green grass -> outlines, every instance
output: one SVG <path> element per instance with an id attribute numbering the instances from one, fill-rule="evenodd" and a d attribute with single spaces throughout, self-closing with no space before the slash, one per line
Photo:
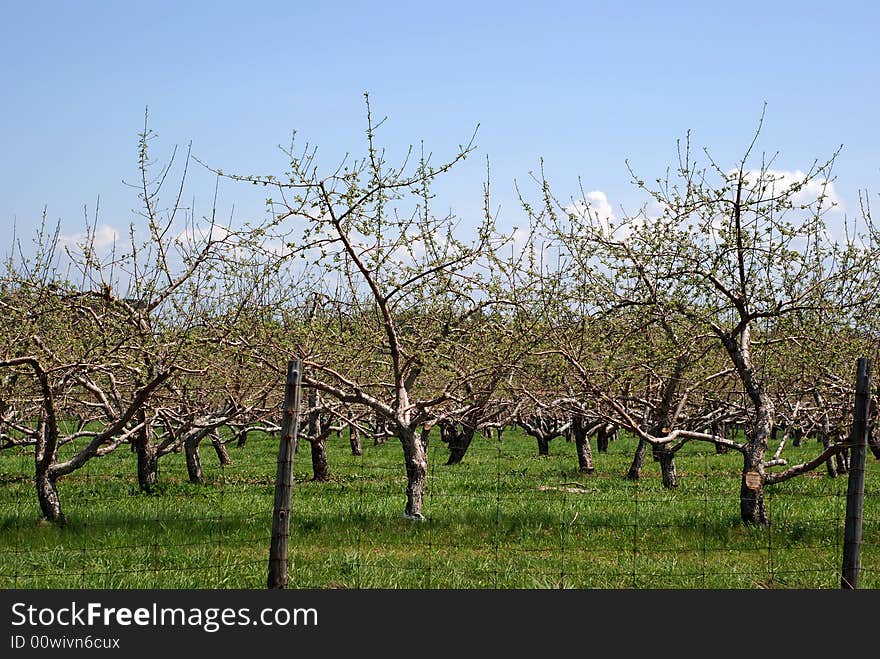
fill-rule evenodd
<path id="1" fill-rule="evenodd" d="M 437 439 L 432 440 L 424 523 L 403 520 L 405 476 L 399 442 L 366 447 L 362 457 L 351 456 L 347 439 L 332 437 L 328 447 L 332 482 L 311 483 L 308 445 L 296 456 L 289 566 L 291 588 L 606 588 L 839 588 L 846 500 L 847 478 L 827 479 L 824 470 L 766 489 L 770 528 L 747 528 L 738 521 L 740 454 L 717 455 L 705 445 L 689 444 L 676 458 L 682 485 L 674 492 L 662 489 L 657 464 L 648 457 L 640 483 L 623 480 L 636 443 L 628 437 L 613 442 L 608 453 L 595 455 L 596 474 L 577 474 L 574 444 L 553 440 L 548 457 L 538 458 L 535 441 L 511 430 L 501 443 L 479 437 L 460 466 L 444 466 L 447 448 Z M 209 444 L 201 450 L 208 484 L 188 484 L 182 454 L 162 458 L 159 490 L 149 495 L 137 491 L 134 455 L 122 448 L 60 481 L 59 491 L 69 524 L 61 529 L 41 522 L 32 483 L 32 455 L 27 451 L 0 451 L 0 588 L 264 588 L 267 574 L 277 444 L 273 439 L 252 434 L 245 448 L 228 445 L 234 464 L 221 469 Z M 861 588 L 880 588 L 880 465 L 869 453 L 863 533 Z M 815 443 L 787 453 L 791 462 L 816 454 Z"/>

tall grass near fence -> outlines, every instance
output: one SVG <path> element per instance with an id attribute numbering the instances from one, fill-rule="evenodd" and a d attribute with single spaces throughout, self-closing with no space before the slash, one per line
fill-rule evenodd
<path id="1" fill-rule="evenodd" d="M 657 465 L 648 459 L 640 482 L 623 480 L 636 443 L 625 435 L 596 457 L 596 473 L 578 474 L 574 445 L 559 438 L 550 443 L 550 456 L 539 458 L 534 440 L 512 429 L 500 441 L 478 438 L 461 465 L 444 466 L 448 450 L 437 438 L 432 439 L 424 522 L 403 519 L 405 474 L 400 444 L 365 445 L 363 456 L 352 456 L 347 437 L 329 438 L 330 483 L 311 482 L 307 443 L 295 457 L 289 548 L 289 588 L 713 588 L 839 588 L 846 507 L 847 477 L 829 479 L 823 470 L 766 489 L 770 527 L 745 527 L 739 520 L 740 455 L 719 455 L 700 443 L 687 446 L 676 456 L 681 484 L 675 491 L 663 490 Z M 0 451 L 0 588 L 265 588 L 272 523 L 277 440 L 252 433 L 244 447 L 227 444 L 234 464 L 221 468 L 209 446 L 202 449 L 207 483 L 189 484 L 182 454 L 162 458 L 159 488 L 150 495 L 137 491 L 134 456 L 124 449 L 92 462 L 60 482 L 60 492 L 69 523 L 63 529 L 41 522 L 32 483 L 32 454 L 21 449 Z M 880 462 L 868 457 L 860 588 L 880 588 Z M 792 462 L 818 453 L 815 444 L 786 450 Z"/>

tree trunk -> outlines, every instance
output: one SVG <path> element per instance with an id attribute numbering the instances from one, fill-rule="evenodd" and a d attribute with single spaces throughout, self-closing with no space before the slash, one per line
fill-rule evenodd
<path id="1" fill-rule="evenodd" d="M 202 433 L 194 433 L 185 440 L 184 445 L 184 449 L 189 480 L 192 483 L 200 484 L 204 482 L 203 472 L 200 458 L 199 445 L 203 437 Z"/>
<path id="2" fill-rule="evenodd" d="M 224 443 L 218 433 L 211 433 L 211 442 L 214 449 L 222 466 L 231 466 L 233 462 L 228 452 Z"/>
<path id="3" fill-rule="evenodd" d="M 317 389 L 311 388 L 308 393 L 307 402 L 308 408 L 305 438 L 309 442 L 313 475 L 312 480 L 316 482 L 329 482 L 329 473 L 326 449 L 326 439 L 330 432 L 329 424 L 322 415 L 319 406 L 319 399 Z"/>
<path id="4" fill-rule="evenodd" d="M 62 525 L 66 523 L 66 519 L 62 511 L 55 477 L 52 476 L 48 468 L 38 463 L 36 468 L 35 481 L 40 508 L 43 516 L 48 521 Z"/>
<path id="5" fill-rule="evenodd" d="M 578 461 L 578 471 L 582 473 L 592 473 L 594 470 L 592 452 L 589 439 L 587 423 L 583 417 L 577 416 L 572 421 L 571 431 L 574 437 Z"/>
<path id="6" fill-rule="evenodd" d="M 58 452 L 58 429 L 56 423 L 48 418 L 50 416 L 44 407 L 40 415 L 40 434 L 35 449 L 35 482 L 38 500 L 43 517 L 47 521 L 61 525 L 66 524 L 66 518 L 62 510 L 56 483 L 57 477 L 51 473 L 52 465 L 56 463 Z"/>
<path id="7" fill-rule="evenodd" d="M 759 447 L 752 447 L 744 452 L 744 465 L 742 475 L 740 497 L 740 504 L 741 520 L 746 524 L 750 524 L 764 526 L 768 525 L 764 500 L 763 485 L 763 468 L 764 450 Z"/>
<path id="8" fill-rule="evenodd" d="M 774 420 L 774 406 L 756 374 L 751 360 L 750 341 L 750 326 L 745 324 L 738 339 L 729 335 L 724 337 L 723 342 L 746 392 L 753 406 L 754 414 L 754 423 L 749 431 L 743 457 L 744 464 L 742 474 L 740 493 L 740 505 L 741 519 L 744 523 L 765 526 L 769 524 L 764 503 L 764 461 Z"/>
<path id="9" fill-rule="evenodd" d="M 354 425 L 349 425 L 349 437 L 352 456 L 361 456 L 363 452 L 360 441 L 360 431 L 358 427 Z"/>
<path id="10" fill-rule="evenodd" d="M 836 469 L 838 474 L 841 475 L 847 474 L 849 470 L 849 450 L 845 451 L 835 454 Z"/>
<path id="11" fill-rule="evenodd" d="M 549 444 L 552 439 L 558 436 L 564 435 L 570 427 L 570 422 L 562 423 L 560 419 L 543 417 L 541 414 L 536 414 L 527 419 L 521 419 L 517 422 L 525 432 L 536 439 L 538 447 L 538 456 L 549 456 Z"/>
<path id="12" fill-rule="evenodd" d="M 443 438 L 448 444 L 450 452 L 446 465 L 452 465 L 461 463 L 472 441 L 474 434 L 474 429 L 466 426 L 457 424 L 452 424 L 441 428 Z"/>
<path id="13" fill-rule="evenodd" d="M 710 431 L 712 435 L 729 439 L 728 427 L 724 424 L 716 421 L 711 424 Z M 728 447 L 715 441 L 714 446 L 716 454 L 726 454 L 728 451 Z"/>
<path id="14" fill-rule="evenodd" d="M 538 456 L 549 456 L 549 440 L 546 436 L 542 434 L 538 434 L 536 437 L 538 448 Z"/>
<path id="15" fill-rule="evenodd" d="M 631 464 L 629 469 L 625 476 L 626 480 L 639 481 L 648 445 L 644 440 L 640 439 Z"/>
<path id="16" fill-rule="evenodd" d="M 376 415 L 374 423 L 374 446 L 384 444 L 387 439 L 387 429 L 385 421 L 378 415 Z"/>
<path id="17" fill-rule="evenodd" d="M 311 447 L 311 460 L 313 472 L 313 476 L 312 480 L 318 482 L 325 482 L 329 481 L 329 472 L 326 448 L 326 439 L 323 434 L 318 437 L 309 440 Z"/>
<path id="18" fill-rule="evenodd" d="M 135 445 L 137 457 L 137 471 L 138 483 L 140 490 L 147 492 L 151 492 L 158 483 L 158 464 L 159 460 L 158 451 L 156 445 L 149 441 L 143 442 L 138 440 Z"/>
<path id="19" fill-rule="evenodd" d="M 585 435 L 581 438 L 575 438 L 578 461 L 578 471 L 584 473 L 592 473 L 595 469 L 593 462 L 589 436 Z"/>
<path id="20" fill-rule="evenodd" d="M 613 431 L 609 431 L 607 427 L 599 428 L 597 435 L 597 451 L 600 453 L 607 453 Z"/>
<path id="21" fill-rule="evenodd" d="M 655 436 L 665 435 L 674 424 L 677 416 L 675 402 L 678 391 L 681 385 L 683 374 L 689 363 L 689 356 L 687 351 L 677 357 L 674 372 L 664 385 L 660 404 L 655 413 L 654 424 L 649 433 Z M 652 453 L 654 460 L 660 463 L 663 487 L 667 489 L 672 489 L 678 486 L 677 472 L 674 459 L 675 455 L 668 444 L 652 446 Z"/>
<path id="22" fill-rule="evenodd" d="M 838 474 L 836 469 L 834 457 L 830 457 L 826 462 L 826 471 L 829 478 L 836 478 Z M 827 449 L 830 445 L 830 440 L 827 434 L 823 432 L 820 437 L 820 442 L 822 443 L 823 449 Z"/>
<path id="23" fill-rule="evenodd" d="M 237 441 L 236 446 L 240 448 L 245 446 L 247 441 L 248 433 L 247 428 L 242 428 L 239 432 L 237 436 Z"/>
<path id="24" fill-rule="evenodd" d="M 756 396 L 760 400 L 760 404 L 756 406 L 756 418 L 743 455 L 744 463 L 742 475 L 740 496 L 741 500 L 741 520 L 746 524 L 765 526 L 769 525 L 764 502 L 764 461 L 772 426 L 773 404 L 761 390 Z"/>
<path id="25" fill-rule="evenodd" d="M 147 423 L 145 412 L 141 410 L 138 414 L 138 421 L 144 425 L 137 433 L 132 442 L 132 448 L 137 456 L 137 474 L 139 489 L 145 492 L 151 492 L 158 483 L 158 447 L 151 441 L 152 429 Z"/>
<path id="26" fill-rule="evenodd" d="M 427 451 L 427 432 L 420 435 L 414 431 L 407 429 L 398 433 L 403 448 L 407 477 L 405 518 L 423 520 L 423 500 L 426 483 L 428 462 Z"/>
<path id="27" fill-rule="evenodd" d="M 677 472 L 674 459 L 674 453 L 665 446 L 655 447 L 654 454 L 655 459 L 659 462 L 661 469 L 662 483 L 664 488 L 671 489 L 678 487 Z"/>

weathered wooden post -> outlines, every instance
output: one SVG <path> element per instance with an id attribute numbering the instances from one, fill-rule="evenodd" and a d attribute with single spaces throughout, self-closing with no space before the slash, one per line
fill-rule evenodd
<path id="1" fill-rule="evenodd" d="M 292 360 L 288 362 L 278 458 L 275 489 L 275 496 L 267 588 L 272 589 L 282 589 L 287 587 L 287 564 L 293 465 L 293 460 L 298 434 L 302 365 L 300 360 Z"/>
<path id="2" fill-rule="evenodd" d="M 850 437 L 850 467 L 848 483 L 841 585 L 841 589 L 857 589 L 860 570 L 860 551 L 861 547 L 867 437 L 867 420 L 870 392 L 870 361 L 865 358 L 858 358 L 857 367 L 854 420 Z"/>

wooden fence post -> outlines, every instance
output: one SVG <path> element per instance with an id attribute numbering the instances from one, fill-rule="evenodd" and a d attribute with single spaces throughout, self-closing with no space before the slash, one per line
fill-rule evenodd
<path id="1" fill-rule="evenodd" d="M 287 564 L 293 465 L 293 458 L 298 436 L 302 364 L 300 360 L 292 360 L 288 362 L 276 477 L 274 510 L 267 585 L 268 589 L 284 589 L 287 585 Z"/>
<path id="2" fill-rule="evenodd" d="M 841 589 L 850 590 L 858 588 L 860 568 L 860 551 L 861 547 L 867 437 L 867 419 L 870 394 L 870 361 L 865 358 L 858 358 L 857 369 L 854 420 L 850 437 L 850 465 L 847 494 L 847 501 L 841 584 Z"/>

